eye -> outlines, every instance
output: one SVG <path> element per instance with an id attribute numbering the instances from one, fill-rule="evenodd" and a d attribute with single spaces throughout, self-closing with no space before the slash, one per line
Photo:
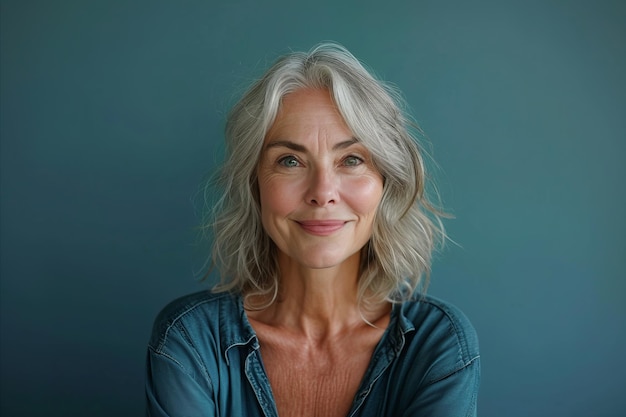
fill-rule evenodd
<path id="1" fill-rule="evenodd" d="M 345 157 L 342 163 L 346 166 L 357 166 L 363 163 L 363 159 L 359 157 L 352 155 Z"/>
<path id="2" fill-rule="evenodd" d="M 286 156 L 278 160 L 278 164 L 285 167 L 296 167 L 300 165 L 296 157 L 289 155 L 291 156 Z"/>

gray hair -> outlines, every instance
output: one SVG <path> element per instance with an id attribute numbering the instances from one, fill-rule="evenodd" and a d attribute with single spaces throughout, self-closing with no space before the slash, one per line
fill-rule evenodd
<path id="1" fill-rule="evenodd" d="M 202 225 L 212 241 L 212 263 L 220 273 L 221 281 L 213 291 L 238 291 L 247 296 L 269 296 L 270 305 L 278 295 L 279 279 L 275 245 L 263 229 L 256 172 L 265 136 L 276 118 L 283 97 L 297 90 L 307 88 L 328 90 L 347 125 L 354 135 L 370 152 L 375 166 L 384 179 L 383 194 L 374 222 L 371 238 L 362 250 L 358 297 L 359 301 L 401 301 L 413 295 L 416 290 L 425 288 L 428 282 L 433 250 L 446 239 L 441 219 L 442 213 L 431 204 L 426 194 L 426 177 L 423 151 L 416 141 L 421 132 L 404 111 L 406 107 L 399 93 L 392 87 L 374 78 L 350 52 L 340 45 L 325 42 L 306 52 L 292 52 L 278 59 L 260 79 L 253 84 L 229 113 L 226 125 L 226 159 L 207 192 L 217 197 Z"/>

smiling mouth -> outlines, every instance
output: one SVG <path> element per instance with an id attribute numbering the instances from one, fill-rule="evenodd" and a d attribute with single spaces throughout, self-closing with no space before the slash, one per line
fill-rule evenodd
<path id="1" fill-rule="evenodd" d="M 332 220 L 318 221 L 309 220 L 305 221 L 297 221 L 301 228 L 308 233 L 320 236 L 326 236 L 331 234 L 341 229 L 348 222 L 341 220 Z"/>

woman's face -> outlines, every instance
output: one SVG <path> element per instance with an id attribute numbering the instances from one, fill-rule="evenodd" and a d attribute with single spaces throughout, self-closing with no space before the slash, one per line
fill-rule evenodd
<path id="1" fill-rule="evenodd" d="M 348 259 L 359 256 L 360 250 L 370 238 L 374 219 L 383 191 L 383 179 L 374 167 L 368 150 L 353 137 L 326 90 L 301 89 L 285 96 L 276 119 L 265 139 L 258 170 L 258 178 L 263 227 L 279 249 L 279 257 L 309 268 L 328 268 L 339 265 Z"/>

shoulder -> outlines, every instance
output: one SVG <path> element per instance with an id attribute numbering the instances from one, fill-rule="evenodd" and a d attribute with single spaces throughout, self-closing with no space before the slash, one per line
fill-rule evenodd
<path id="1" fill-rule="evenodd" d="M 422 358 L 425 353 L 432 358 L 433 364 L 443 374 L 456 371 L 465 367 L 479 359 L 479 346 L 477 332 L 467 316 L 457 307 L 450 303 L 434 297 L 419 294 L 411 300 L 402 304 L 401 311 L 401 320 L 405 322 L 403 326 L 407 337 L 407 341 L 416 349 L 420 350 Z"/>
<path id="2" fill-rule="evenodd" d="M 214 293 L 207 290 L 183 296 L 170 302 L 159 312 L 153 324 L 150 346 L 156 350 L 160 350 L 177 331 L 189 335 L 195 333 L 196 328 L 202 328 L 208 330 L 212 328 L 219 330 L 221 321 L 225 320 L 230 321 L 238 315 L 238 296 L 228 293 Z"/>

